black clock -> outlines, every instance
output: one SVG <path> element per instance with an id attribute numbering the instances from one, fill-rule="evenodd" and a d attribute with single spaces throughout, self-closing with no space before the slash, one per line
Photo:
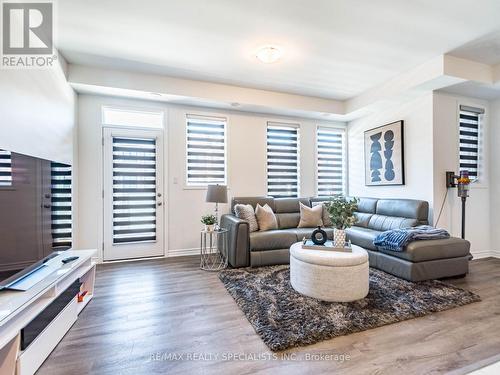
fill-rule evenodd
<path id="1" fill-rule="evenodd" d="M 316 245 L 323 245 L 326 243 L 327 239 L 327 234 L 324 230 L 323 231 L 319 225 L 317 229 L 313 231 L 311 238 L 312 242 Z"/>

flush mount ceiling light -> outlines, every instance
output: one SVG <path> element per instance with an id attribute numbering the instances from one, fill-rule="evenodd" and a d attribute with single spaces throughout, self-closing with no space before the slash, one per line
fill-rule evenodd
<path id="1" fill-rule="evenodd" d="M 269 64 L 272 63 L 276 62 L 283 56 L 283 52 L 282 49 L 276 46 L 264 46 L 259 49 L 256 54 L 257 59 L 263 63 Z"/>

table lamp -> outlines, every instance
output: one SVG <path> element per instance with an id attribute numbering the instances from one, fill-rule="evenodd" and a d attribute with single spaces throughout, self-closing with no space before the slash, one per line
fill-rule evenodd
<path id="1" fill-rule="evenodd" d="M 216 203 L 215 209 L 216 223 L 215 229 L 218 230 L 220 229 L 219 225 L 218 204 L 221 203 L 227 203 L 228 199 L 227 198 L 227 186 L 223 185 L 217 185 L 208 185 L 207 189 L 206 202 L 211 203 Z"/>

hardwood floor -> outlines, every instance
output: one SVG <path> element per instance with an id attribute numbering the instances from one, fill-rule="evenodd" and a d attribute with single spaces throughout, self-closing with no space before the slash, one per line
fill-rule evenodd
<path id="1" fill-rule="evenodd" d="M 81 314 L 80 318 L 39 370 L 40 375 L 117 374 L 288 374 L 402 374 L 420 374 L 463 373 L 462 368 L 473 369 L 475 363 L 483 363 L 500 352 L 500 259 L 486 259 L 471 261 L 471 273 L 466 278 L 447 281 L 478 294 L 483 298 L 481 302 L 420 318 L 330 340 L 278 354 L 277 359 L 269 359 L 272 354 L 259 338 L 214 273 L 199 271 L 197 257 L 185 257 L 104 265 L 98 267 L 95 297 Z M 310 355 L 333 355 L 332 358 L 307 360 Z M 348 359 L 341 361 L 334 355 L 346 355 Z M 229 355 L 242 356 L 229 361 Z M 193 355 L 204 356 L 193 361 Z"/>

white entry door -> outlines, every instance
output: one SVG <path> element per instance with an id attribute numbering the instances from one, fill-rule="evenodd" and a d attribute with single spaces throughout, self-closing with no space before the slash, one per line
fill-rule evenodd
<path id="1" fill-rule="evenodd" d="M 136 130 L 109 128 L 104 128 L 104 249 L 103 254 L 104 260 L 117 260 L 158 256 L 164 256 L 164 204 L 165 200 L 163 182 L 163 132 L 159 130 Z"/>

